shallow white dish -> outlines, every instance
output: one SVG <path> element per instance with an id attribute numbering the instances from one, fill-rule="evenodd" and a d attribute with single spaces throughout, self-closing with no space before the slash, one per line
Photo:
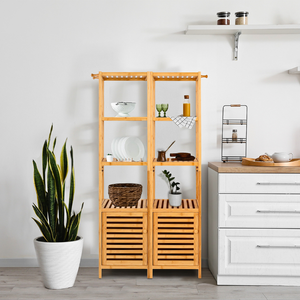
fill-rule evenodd
<path id="1" fill-rule="evenodd" d="M 127 158 L 132 159 L 135 161 L 138 161 L 144 157 L 145 153 L 144 145 L 143 144 L 139 138 L 135 137 L 129 137 L 125 140 L 124 141 L 124 151 L 126 155 Z"/>
<path id="2" fill-rule="evenodd" d="M 119 161 L 121 158 L 121 157 L 118 150 L 118 143 L 120 139 L 121 138 L 115 138 L 112 143 L 112 150 L 114 157 L 116 157 Z"/>
<path id="3" fill-rule="evenodd" d="M 127 117 L 131 116 L 129 114 L 135 107 L 136 102 L 114 102 L 116 103 L 111 103 L 111 105 L 114 110 L 114 111 L 118 113 L 116 116 L 117 117 Z"/>
<path id="4" fill-rule="evenodd" d="M 117 158 L 117 157 L 114 146 L 116 141 L 116 138 L 112 140 L 111 147 L 111 151 L 113 155 L 113 157 Z"/>
<path id="5" fill-rule="evenodd" d="M 118 147 L 118 152 L 122 160 L 123 158 L 123 160 L 127 159 L 126 152 L 125 154 L 124 147 L 122 145 L 124 140 L 125 140 L 129 137 L 123 137 L 119 139 L 117 147 Z"/>

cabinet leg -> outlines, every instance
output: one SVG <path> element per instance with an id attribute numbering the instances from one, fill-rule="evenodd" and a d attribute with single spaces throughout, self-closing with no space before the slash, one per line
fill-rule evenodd
<path id="1" fill-rule="evenodd" d="M 147 277 L 148 279 L 152 279 L 153 277 L 153 269 L 152 268 L 148 268 L 147 271 Z"/>
<path id="2" fill-rule="evenodd" d="M 202 274 L 201 269 L 202 268 L 198 269 L 198 278 L 202 278 Z"/>
<path id="3" fill-rule="evenodd" d="M 99 267 L 99 279 L 103 278 L 102 277 L 102 268 Z"/>

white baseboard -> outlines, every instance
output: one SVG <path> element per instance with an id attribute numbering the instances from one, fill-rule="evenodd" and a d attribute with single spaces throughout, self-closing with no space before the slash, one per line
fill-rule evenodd
<path id="1" fill-rule="evenodd" d="M 37 259 L 0 259 L 0 267 L 38 267 Z M 98 259 L 81 259 L 80 267 L 98 267 Z M 207 259 L 202 259 L 202 267 L 207 269 L 208 265 Z"/>

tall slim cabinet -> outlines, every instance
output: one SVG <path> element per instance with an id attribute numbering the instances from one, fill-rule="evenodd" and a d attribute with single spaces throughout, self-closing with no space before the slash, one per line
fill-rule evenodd
<path id="1" fill-rule="evenodd" d="M 102 278 L 102 269 L 147 269 L 147 278 L 153 278 L 153 269 L 198 269 L 198 278 L 201 278 L 201 77 L 208 77 L 199 72 L 191 73 L 179 73 L 175 72 L 169 73 L 141 72 L 100 72 L 91 76 L 99 81 L 99 278 Z M 155 118 L 155 86 L 157 81 L 194 81 L 196 90 L 196 134 L 195 138 L 196 144 L 196 157 L 194 161 L 179 162 L 175 161 L 157 162 L 155 155 L 155 128 L 156 122 L 171 121 L 171 118 Z M 109 121 L 136 121 L 147 122 L 147 162 L 123 162 L 117 161 L 107 162 L 104 156 L 104 126 L 109 126 Z M 108 188 L 104 184 L 105 169 L 111 166 L 138 166 L 147 166 L 147 199 L 140 199 L 136 207 L 114 207 L 109 199 L 104 199 L 104 190 Z M 147 81 L 147 117 L 126 117 L 122 118 L 104 117 L 104 93 L 105 81 Z M 180 207 L 170 207 L 168 199 L 155 199 L 155 171 L 157 166 L 194 166 L 196 174 L 196 199 L 183 199 Z"/>

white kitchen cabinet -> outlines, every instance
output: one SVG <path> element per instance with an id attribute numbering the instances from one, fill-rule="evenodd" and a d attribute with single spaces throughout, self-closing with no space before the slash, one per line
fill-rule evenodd
<path id="1" fill-rule="evenodd" d="M 300 167 L 294 167 L 252 167 L 244 166 L 238 163 L 209 163 L 208 178 L 209 185 L 208 214 L 208 265 L 218 285 L 283 285 L 300 286 Z"/>

